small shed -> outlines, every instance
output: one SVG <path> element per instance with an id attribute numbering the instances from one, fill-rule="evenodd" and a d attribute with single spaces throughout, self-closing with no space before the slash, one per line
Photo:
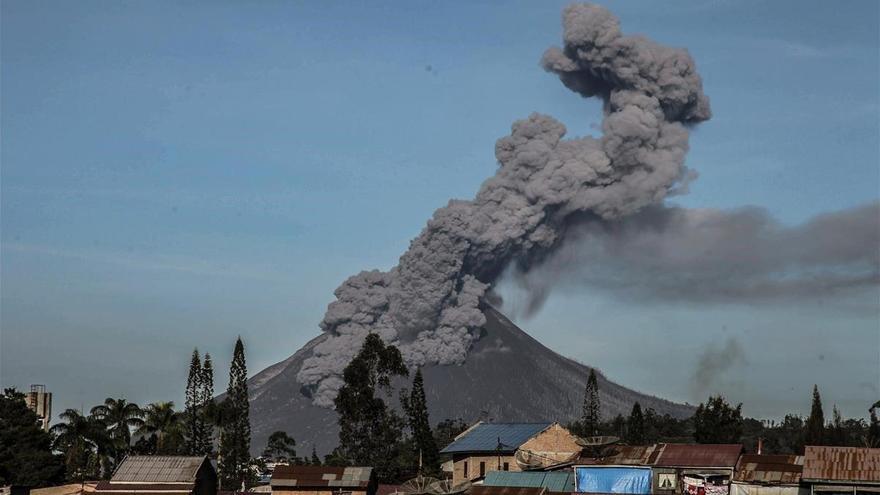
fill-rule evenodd
<path id="1" fill-rule="evenodd" d="M 218 484 L 216 471 L 206 456 L 176 456 L 148 455 L 146 456 L 127 456 L 117 468 L 109 481 L 99 481 L 95 487 L 94 495 L 140 495 L 147 491 L 151 495 L 217 495 Z"/>
<path id="2" fill-rule="evenodd" d="M 378 485 L 372 467 L 301 466 L 289 465 L 280 465 L 275 468 L 270 483 L 272 492 L 284 495 L 376 495 Z"/>
<path id="3" fill-rule="evenodd" d="M 880 448 L 807 446 L 805 450 L 802 478 L 802 483 L 809 488 L 811 494 L 833 495 L 838 494 L 855 495 L 880 493 Z"/>
<path id="4" fill-rule="evenodd" d="M 736 467 L 730 488 L 730 495 L 804 495 L 800 486 L 801 475 L 803 470 L 804 457 L 795 455 L 771 455 L 747 454 L 741 456 Z"/>
<path id="5" fill-rule="evenodd" d="M 742 444 L 657 444 L 646 460 L 653 468 L 653 492 L 660 494 L 721 495 L 728 495 L 730 481 L 743 448 Z"/>

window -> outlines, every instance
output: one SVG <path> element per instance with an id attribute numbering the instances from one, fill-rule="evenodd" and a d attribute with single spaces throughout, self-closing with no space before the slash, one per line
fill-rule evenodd
<path id="1" fill-rule="evenodd" d="M 503 471 L 509 471 L 509 464 L 508 462 L 504 462 L 503 465 Z"/>
<path id="2" fill-rule="evenodd" d="M 466 461 L 464 461 L 463 466 L 463 473 L 465 478 L 467 478 L 469 474 L 468 471 L 468 462 Z"/>
<path id="3" fill-rule="evenodd" d="M 484 477 L 485 475 L 485 462 L 480 462 L 480 477 Z"/>

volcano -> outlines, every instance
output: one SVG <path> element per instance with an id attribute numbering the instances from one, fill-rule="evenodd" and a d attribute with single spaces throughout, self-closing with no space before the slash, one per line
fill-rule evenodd
<path id="1" fill-rule="evenodd" d="M 552 351 L 530 336 L 493 307 L 484 306 L 486 322 L 464 363 L 460 365 L 428 365 L 422 368 L 431 422 L 436 423 L 448 418 L 460 418 L 469 424 L 481 418 L 509 422 L 559 421 L 566 424 L 579 416 L 589 367 Z M 309 342 L 292 356 L 260 372 L 249 380 L 252 447 L 255 452 L 261 449 L 272 432 L 282 430 L 295 437 L 301 454 L 307 454 L 313 445 L 319 454 L 326 454 L 337 445 L 338 436 L 337 415 L 333 410 L 314 405 L 307 390 L 296 380 L 297 372 L 314 347 L 330 336 L 322 334 Z M 634 391 L 611 381 L 597 370 L 603 418 L 628 414 L 637 400 L 643 408 L 653 408 L 659 413 L 681 418 L 691 416 L 693 408 Z"/>

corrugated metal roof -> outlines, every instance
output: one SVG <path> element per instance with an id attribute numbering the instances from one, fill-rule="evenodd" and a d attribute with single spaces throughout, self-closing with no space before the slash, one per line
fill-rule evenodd
<path id="1" fill-rule="evenodd" d="M 470 495 L 546 495 L 548 489 L 541 487 L 519 487 L 497 486 L 473 485 L 470 489 Z"/>
<path id="2" fill-rule="evenodd" d="M 441 453 L 490 452 L 513 452 L 524 443 L 534 436 L 550 427 L 553 423 L 479 423 L 461 435 L 453 442 L 442 450 Z M 499 441 L 501 446 L 499 450 Z"/>
<path id="3" fill-rule="evenodd" d="M 205 457 L 175 456 L 127 456 L 110 479 L 114 482 L 124 482 L 155 483 L 194 482 L 199 468 L 205 461 Z"/>
<path id="4" fill-rule="evenodd" d="M 733 479 L 734 481 L 767 484 L 799 484 L 803 469 L 804 457 L 793 455 L 768 455 L 746 454 L 741 456 L 737 464 Z"/>
<path id="5" fill-rule="evenodd" d="M 803 480 L 828 481 L 865 482 L 880 483 L 880 449 L 875 448 L 841 447 L 807 446 L 805 450 L 803 473 Z"/>
<path id="6" fill-rule="evenodd" d="M 323 466 L 300 466 L 280 465 L 275 468 L 269 484 L 273 487 L 288 487 L 309 488 L 326 487 L 367 488 L 371 480 L 373 467 L 345 467 Z"/>
<path id="7" fill-rule="evenodd" d="M 174 491 L 187 492 L 192 491 L 195 487 L 195 483 L 139 483 L 125 482 L 99 481 L 95 488 L 98 491 L 113 491 L 117 492 L 132 491 Z"/>
<path id="8" fill-rule="evenodd" d="M 743 448 L 741 444 L 658 444 L 657 449 L 650 455 L 648 460 L 650 464 L 661 467 L 677 467 L 734 468 Z"/>
<path id="9" fill-rule="evenodd" d="M 658 447 L 657 445 L 641 446 L 615 445 L 604 449 L 602 457 L 590 458 L 581 458 L 574 462 L 575 464 L 588 465 L 649 465 L 649 459 Z"/>
<path id="10" fill-rule="evenodd" d="M 544 472 L 536 471 L 520 472 L 498 471 L 490 471 L 486 475 L 482 485 L 487 486 L 528 487 L 536 488 L 542 487 L 554 492 L 570 492 L 574 491 L 574 478 L 572 472 Z"/>

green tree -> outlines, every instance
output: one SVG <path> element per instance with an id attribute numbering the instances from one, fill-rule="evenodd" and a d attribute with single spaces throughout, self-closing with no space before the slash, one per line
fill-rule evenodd
<path id="1" fill-rule="evenodd" d="M 65 475 L 68 480 L 81 482 L 87 479 L 94 479 L 101 476 L 99 449 L 108 439 L 104 425 L 94 417 L 85 416 L 75 409 L 67 409 L 58 416 L 63 421 L 51 427 L 51 431 L 55 437 L 53 448 L 63 454 L 65 467 Z"/>
<path id="2" fill-rule="evenodd" d="M 334 402 L 340 427 L 339 445 L 330 460 L 343 459 L 354 465 L 373 465 L 381 482 L 395 481 L 401 473 L 398 462 L 401 452 L 400 441 L 404 421 L 385 403 L 379 392 L 390 398 L 391 377 L 409 375 L 398 348 L 391 345 L 386 345 L 377 334 L 371 333 L 366 338 L 362 348 L 343 371 L 343 384 Z"/>
<path id="3" fill-rule="evenodd" d="M 876 401 L 869 410 L 869 418 L 870 420 L 867 434 L 865 440 L 866 447 L 880 447 L 880 420 L 875 412 L 880 406 L 880 401 Z"/>
<path id="4" fill-rule="evenodd" d="M 295 448 L 297 442 L 284 431 L 275 431 L 268 437 L 267 445 L 262 454 L 263 456 L 276 461 L 288 461 L 292 462 L 298 459 Z"/>
<path id="5" fill-rule="evenodd" d="M 827 444 L 833 446 L 847 446 L 847 435 L 845 423 L 839 410 L 835 403 L 832 410 L 832 419 L 827 431 Z"/>
<path id="6" fill-rule="evenodd" d="M 601 421 L 599 389 L 595 370 L 591 368 L 585 388 L 582 411 L 581 420 L 582 433 L 586 436 L 594 436 L 599 434 L 599 426 Z"/>
<path id="7" fill-rule="evenodd" d="M 60 483 L 64 477 L 64 469 L 63 458 L 52 453 L 52 436 L 39 426 L 37 415 L 27 407 L 24 394 L 12 388 L 4 390 L 0 398 L 0 485 L 17 485 L 37 487 Z"/>
<path id="8" fill-rule="evenodd" d="M 640 445 L 645 443 L 645 429 L 644 418 L 639 401 L 634 404 L 627 422 L 626 435 L 626 441 L 631 445 Z"/>
<path id="9" fill-rule="evenodd" d="M 173 402 L 159 402 L 148 405 L 144 410 L 144 420 L 142 425 L 135 433 L 148 438 L 156 436 L 154 454 L 178 454 L 182 448 L 183 438 L 182 414 L 175 411 Z"/>
<path id="10" fill-rule="evenodd" d="M 440 447 L 445 447 L 452 443 L 456 437 L 468 428 L 468 424 L 464 422 L 460 417 L 456 419 L 445 419 L 439 423 L 434 431 L 435 444 Z"/>
<path id="11" fill-rule="evenodd" d="M 197 393 L 199 397 L 196 412 L 198 415 L 199 435 L 197 439 L 194 443 L 198 454 L 203 455 L 211 455 L 213 452 L 213 425 L 207 416 L 209 409 L 213 406 L 214 386 L 213 366 L 210 354 L 205 353 L 199 379 L 199 385 Z"/>
<path id="12" fill-rule="evenodd" d="M 317 454 L 315 446 L 313 446 L 311 457 L 309 464 L 315 466 L 321 466 L 322 464 L 320 459 Z"/>
<path id="13" fill-rule="evenodd" d="M 225 490 L 236 490 L 253 482 L 253 474 L 250 469 L 250 435 L 249 408 L 247 382 L 247 371 L 243 344 L 239 336 L 236 342 L 229 374 L 229 379 L 222 422 L 219 458 L 219 477 L 221 487 Z"/>
<path id="14" fill-rule="evenodd" d="M 202 374 L 202 369 L 201 360 L 198 349 L 194 349 L 192 355 L 188 375 L 185 393 L 185 408 L 184 412 L 186 425 L 185 431 L 186 443 L 186 453 L 192 455 L 198 454 L 199 449 L 199 444 L 203 428 L 200 422 L 201 419 L 197 409 L 199 405 Z"/>
<path id="15" fill-rule="evenodd" d="M 413 454 L 419 458 L 423 474 L 437 475 L 440 467 L 439 458 L 439 450 L 435 441 L 430 425 L 423 378 L 420 368 L 415 373 L 412 385 L 412 389 L 408 398 L 403 395 L 402 400 L 403 408 L 407 415 L 407 421 L 412 439 Z"/>
<path id="16" fill-rule="evenodd" d="M 823 445 L 825 440 L 825 422 L 823 409 L 821 399 L 817 385 L 814 385 L 812 400 L 811 412 L 805 424 L 805 441 L 806 445 Z"/>
<path id="17" fill-rule="evenodd" d="M 132 428 L 138 428 L 142 426 L 144 413 L 136 403 L 132 403 L 123 398 L 117 399 L 107 398 L 103 404 L 91 408 L 91 415 L 105 425 L 108 434 L 113 443 L 115 456 L 121 460 L 128 452 L 130 448 Z"/>
<path id="18" fill-rule="evenodd" d="M 743 430 L 742 403 L 733 408 L 722 396 L 709 396 L 708 402 L 699 405 L 693 417 L 694 427 L 694 438 L 697 443 L 739 443 L 741 439 Z"/>

